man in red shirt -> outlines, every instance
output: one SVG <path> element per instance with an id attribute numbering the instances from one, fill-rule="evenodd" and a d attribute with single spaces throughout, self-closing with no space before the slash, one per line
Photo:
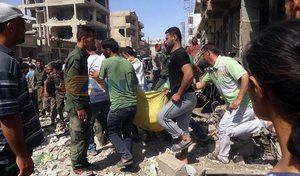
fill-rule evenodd
<path id="1" fill-rule="evenodd" d="M 187 46 L 186 52 L 194 59 L 197 54 L 199 51 L 201 47 L 200 43 L 199 45 L 198 43 L 198 39 L 195 37 L 193 37 L 192 40 L 192 42 L 190 46 L 188 48 Z"/>

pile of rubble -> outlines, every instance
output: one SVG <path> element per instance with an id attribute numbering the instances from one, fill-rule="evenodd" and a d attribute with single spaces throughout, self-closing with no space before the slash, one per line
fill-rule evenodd
<path id="1" fill-rule="evenodd" d="M 173 176 L 223 174 L 227 174 L 264 175 L 271 169 L 276 160 L 272 153 L 268 156 L 264 149 L 252 139 L 248 141 L 233 141 L 232 161 L 228 164 L 221 164 L 212 162 L 206 158 L 207 154 L 214 151 L 218 144 L 217 142 L 210 144 L 204 144 L 200 142 L 194 137 L 193 144 L 189 149 L 189 165 L 185 165 L 175 158 L 175 154 L 168 149 L 171 145 L 171 141 L 165 137 L 165 133 L 155 133 L 147 144 L 140 140 L 135 141 L 133 146 L 134 164 L 128 168 L 120 168 L 115 164 L 119 161 L 119 157 L 115 152 L 113 147 L 110 143 L 101 147 L 97 143 L 97 148 L 98 154 L 94 156 L 88 156 L 90 162 L 98 166 L 97 175 L 102 176 L 129 176 L 133 175 L 152 176 Z M 51 126 L 43 128 L 46 139 L 43 145 L 36 149 L 33 154 L 34 163 L 36 168 L 33 175 L 38 176 L 42 175 L 55 176 L 66 176 L 70 175 L 71 163 L 69 155 L 70 137 L 68 133 L 57 135 L 54 131 Z M 200 124 L 206 126 L 211 137 L 217 141 L 217 136 L 216 123 L 222 114 L 217 110 L 210 114 L 202 114 L 197 111 L 201 111 L 196 108 L 193 114 L 195 120 Z M 220 112 L 223 107 L 219 107 Z M 261 141 L 261 136 L 257 138 Z"/>

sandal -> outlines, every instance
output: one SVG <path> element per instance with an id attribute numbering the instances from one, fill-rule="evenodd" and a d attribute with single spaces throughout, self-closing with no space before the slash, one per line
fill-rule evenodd
<path id="1" fill-rule="evenodd" d="M 130 159 L 124 162 L 121 160 L 116 164 L 120 167 L 123 167 L 133 164 L 133 159 L 134 158 Z"/>
<path id="2" fill-rule="evenodd" d="M 171 147 L 171 151 L 174 152 L 178 152 L 187 148 L 192 144 L 192 141 L 187 142 L 189 143 L 181 144 L 183 143 L 173 144 L 173 146 Z"/>

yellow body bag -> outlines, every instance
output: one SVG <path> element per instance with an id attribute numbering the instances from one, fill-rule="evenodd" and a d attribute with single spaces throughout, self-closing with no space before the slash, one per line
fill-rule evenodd
<path id="1" fill-rule="evenodd" d="M 137 95 L 137 112 L 135 116 L 134 123 L 134 124 L 143 129 L 146 130 L 154 132 L 158 132 L 163 130 L 163 129 L 157 122 L 157 114 L 168 101 L 168 99 L 164 91 L 158 91 L 144 92 L 140 90 L 138 90 Z"/>

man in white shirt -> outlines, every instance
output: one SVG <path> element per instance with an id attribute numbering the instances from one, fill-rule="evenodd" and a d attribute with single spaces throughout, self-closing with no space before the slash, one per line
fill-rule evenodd
<path id="1" fill-rule="evenodd" d="M 161 68 L 161 62 L 164 56 L 163 52 L 162 54 L 161 44 L 156 44 L 155 47 L 156 54 L 152 59 L 152 63 L 153 67 L 152 69 L 153 73 L 153 77 L 152 88 L 151 87 L 152 91 L 154 89 L 156 85 L 159 80 Z"/>
<path id="2" fill-rule="evenodd" d="M 106 123 L 107 115 L 109 111 L 110 103 L 108 93 L 105 92 L 104 87 L 101 86 L 96 80 L 91 77 L 89 79 L 89 91 L 88 91 L 90 99 L 91 104 L 90 104 L 92 116 L 91 121 L 91 129 L 90 140 L 89 144 L 88 153 L 92 155 L 96 155 L 97 153 L 96 149 L 96 145 L 94 141 L 94 132 L 96 136 L 101 145 L 104 145 L 107 141 Z M 95 46 L 91 48 L 90 48 L 88 52 L 90 55 L 88 58 L 88 70 L 90 73 L 92 69 L 93 70 L 99 72 L 102 63 L 105 59 L 105 56 L 103 54 L 99 55 L 96 52 L 96 48 Z"/>
<path id="3" fill-rule="evenodd" d="M 136 75 L 138 79 L 138 83 L 140 88 L 145 91 L 147 91 L 147 87 L 145 83 L 145 78 L 143 64 L 139 59 L 135 57 L 135 53 L 133 49 L 131 47 L 127 46 L 124 48 L 122 48 L 121 55 L 126 59 L 132 64 L 135 71 Z"/>

